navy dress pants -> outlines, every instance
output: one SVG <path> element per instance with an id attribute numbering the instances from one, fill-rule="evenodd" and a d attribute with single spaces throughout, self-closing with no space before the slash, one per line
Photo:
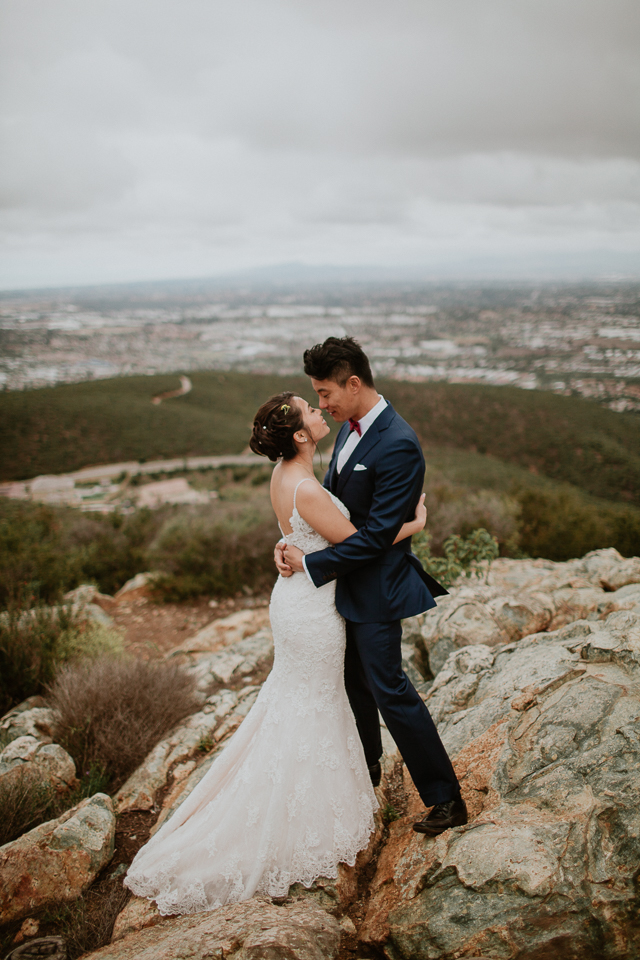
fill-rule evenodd
<path id="1" fill-rule="evenodd" d="M 345 686 L 369 767 L 375 764 L 383 754 L 378 709 L 401 754 L 418 792 L 427 807 L 453 799 L 459 795 L 459 785 L 450 760 L 427 708 L 402 669 L 401 658 L 401 623 L 397 621 L 377 623 L 346 622 Z"/>

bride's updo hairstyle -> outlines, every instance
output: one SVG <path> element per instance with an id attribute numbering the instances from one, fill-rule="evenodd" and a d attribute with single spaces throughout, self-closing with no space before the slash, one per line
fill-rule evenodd
<path id="1" fill-rule="evenodd" d="M 294 458 L 298 452 L 293 437 L 294 433 L 305 428 L 301 412 L 294 400 L 294 393 L 284 392 L 267 400 L 259 409 L 255 417 L 249 446 L 254 453 L 265 456 L 274 462 L 281 458 L 286 461 Z"/>

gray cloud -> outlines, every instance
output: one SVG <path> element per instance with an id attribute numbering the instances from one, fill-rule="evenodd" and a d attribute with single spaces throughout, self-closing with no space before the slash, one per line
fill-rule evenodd
<path id="1" fill-rule="evenodd" d="M 206 273 L 281 259 L 306 259 L 312 262 L 435 263 L 434 258 L 549 250 L 640 249 L 640 8 L 635 0 L 304 0 L 58 0 L 0 0 L 0 59 L 2 63 L 2 214 L 0 233 L 6 256 L 1 285 Z"/>

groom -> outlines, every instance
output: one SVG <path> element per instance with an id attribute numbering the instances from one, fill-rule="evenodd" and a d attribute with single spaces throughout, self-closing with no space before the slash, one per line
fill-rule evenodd
<path id="1" fill-rule="evenodd" d="M 382 750 L 378 709 L 397 745 L 420 796 L 431 812 L 415 825 L 413 830 L 433 836 L 468 821 L 455 772 L 426 707 L 401 667 L 401 620 L 436 606 L 433 597 L 447 592 L 423 570 L 410 548 L 410 538 L 392 544 L 403 523 L 412 519 L 423 487 L 425 461 L 415 432 L 375 390 L 369 360 L 353 337 L 330 338 L 304 352 L 304 368 L 324 410 L 342 424 L 324 483 L 348 508 L 357 532 L 341 543 L 305 556 L 296 546 L 276 547 L 276 562 L 281 574 L 304 571 L 317 588 L 336 579 L 336 607 L 346 621 L 345 684 L 374 785 L 379 781 Z"/>

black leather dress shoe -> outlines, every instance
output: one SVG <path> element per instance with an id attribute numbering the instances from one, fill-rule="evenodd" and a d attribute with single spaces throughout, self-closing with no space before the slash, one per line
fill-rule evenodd
<path id="1" fill-rule="evenodd" d="M 369 772 L 371 779 L 372 784 L 375 788 L 380 785 L 382 771 L 380 762 L 378 762 L 368 767 Z"/>
<path id="2" fill-rule="evenodd" d="M 448 829 L 466 824 L 468 820 L 468 815 L 466 805 L 462 797 L 458 798 L 435 805 L 427 816 L 422 820 L 413 824 L 413 830 L 430 836 L 436 836 Z"/>

